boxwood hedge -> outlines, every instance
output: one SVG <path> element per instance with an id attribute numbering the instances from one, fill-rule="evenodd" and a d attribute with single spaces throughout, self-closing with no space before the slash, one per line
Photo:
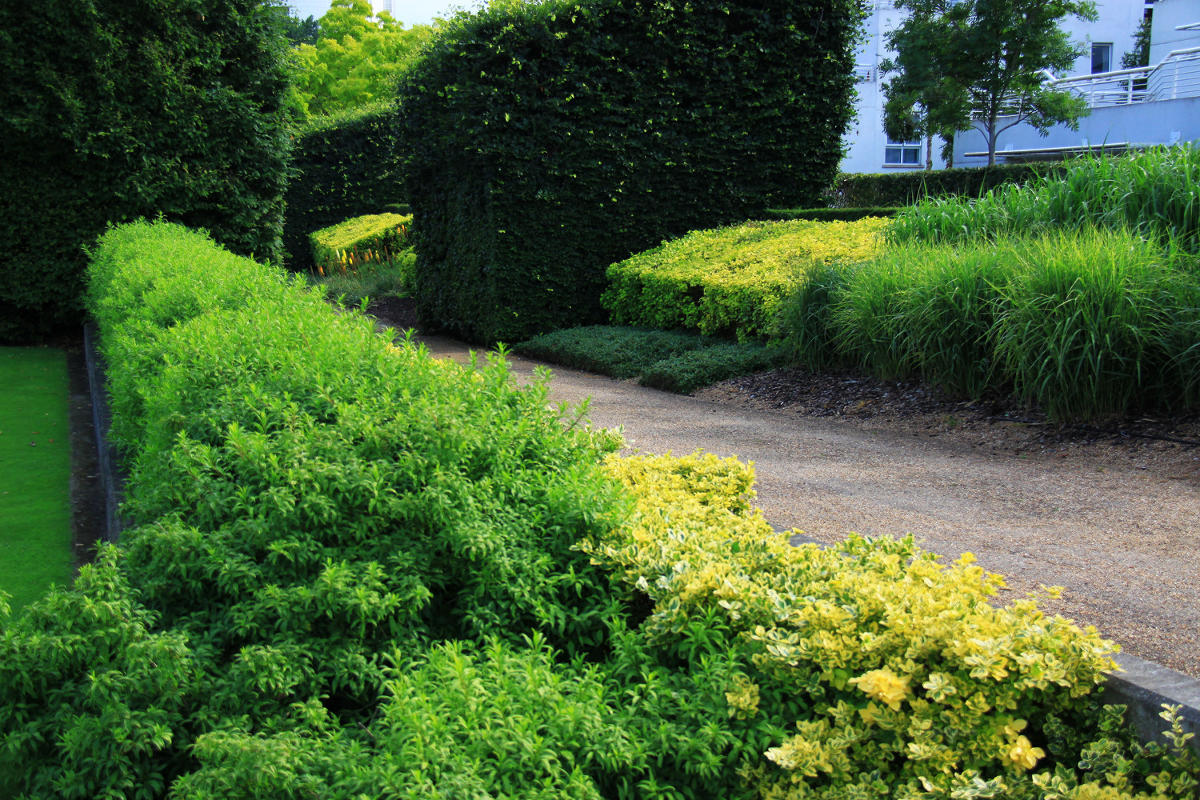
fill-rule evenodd
<path id="1" fill-rule="evenodd" d="M 840 138 L 851 112 L 853 46 L 860 10 L 853 0 L 740 0 L 706 4 L 676 0 L 555 0 L 530 5 L 506 4 L 450 22 L 422 61 L 401 80 L 399 130 L 406 177 L 418 234 L 417 298 L 422 318 L 476 341 L 518 341 L 547 330 L 603 320 L 599 300 L 607 265 L 688 230 L 746 219 L 769 206 L 811 207 L 832 180 L 840 154 Z"/>

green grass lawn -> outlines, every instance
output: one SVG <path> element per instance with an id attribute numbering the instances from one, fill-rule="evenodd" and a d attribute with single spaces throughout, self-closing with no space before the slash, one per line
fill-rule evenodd
<path id="1" fill-rule="evenodd" d="M 15 611 L 42 595 L 51 583 L 66 583 L 71 577 L 71 515 L 69 497 L 70 465 L 70 443 L 68 433 L 68 379 L 65 354 L 57 349 L 0 347 L 0 590 L 12 595 L 11 604 Z"/>

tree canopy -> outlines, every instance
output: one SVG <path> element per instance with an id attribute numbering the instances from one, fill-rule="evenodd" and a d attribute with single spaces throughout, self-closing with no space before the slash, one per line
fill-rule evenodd
<path id="1" fill-rule="evenodd" d="M 294 91 L 290 101 L 293 113 L 304 120 L 370 104 L 390 95 L 396 79 L 414 63 L 420 52 L 436 30 L 436 26 L 424 25 L 405 26 L 385 11 L 375 15 L 367 0 L 334 0 L 330 9 L 318 22 L 319 33 L 313 44 L 300 43 L 293 50 Z"/>
<path id="2" fill-rule="evenodd" d="M 1059 24 L 1069 16 L 1095 20 L 1095 5 L 1089 0 L 896 0 L 896 5 L 910 14 L 886 39 L 896 56 L 880 64 L 884 71 L 896 74 L 886 88 L 885 127 L 890 134 L 938 135 L 948 139 L 956 132 L 977 129 L 986 139 L 989 165 L 994 164 L 997 138 L 1002 131 L 1024 122 L 1045 134 L 1052 125 L 1062 122 L 1073 125 L 1088 110 L 1083 100 L 1047 86 L 1048 72 L 1067 71 L 1081 52 Z"/>

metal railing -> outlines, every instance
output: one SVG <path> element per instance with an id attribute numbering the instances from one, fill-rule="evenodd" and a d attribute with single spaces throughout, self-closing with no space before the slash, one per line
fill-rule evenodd
<path id="1" fill-rule="evenodd" d="M 1086 99 L 1090 108 L 1098 108 L 1129 104 L 1196 97 L 1200 96 L 1200 46 L 1171 51 L 1158 65 L 1050 80 L 1047 85 L 1059 89 L 1068 90 Z"/>

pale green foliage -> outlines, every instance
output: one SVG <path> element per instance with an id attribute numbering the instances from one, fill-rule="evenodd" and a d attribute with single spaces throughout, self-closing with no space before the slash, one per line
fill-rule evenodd
<path id="1" fill-rule="evenodd" d="M 301 44 L 293 49 L 292 64 L 295 91 L 290 99 L 294 112 L 302 119 L 321 116 L 391 98 L 394 86 L 400 75 L 416 62 L 423 47 L 433 36 L 437 26 L 417 25 L 407 28 L 384 11 L 375 17 L 367 0 L 334 0 L 330 9 L 320 20 L 321 35 L 315 45 Z"/>

